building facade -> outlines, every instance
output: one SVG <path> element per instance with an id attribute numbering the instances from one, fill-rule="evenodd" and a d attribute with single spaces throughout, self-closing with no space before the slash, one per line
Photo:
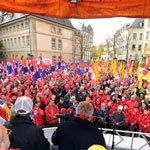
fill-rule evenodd
<path id="1" fill-rule="evenodd" d="M 114 36 L 115 41 L 115 45 L 116 57 L 119 57 L 117 58 L 126 60 L 125 59 L 129 58 L 132 60 L 137 60 L 141 59 L 145 56 L 150 56 L 150 23 L 149 19 L 143 19 L 137 18 L 139 19 L 132 19 L 130 23 L 129 24 L 125 24 L 122 28 L 117 31 Z"/>
<path id="2" fill-rule="evenodd" d="M 125 24 L 122 28 L 117 31 L 114 36 L 115 48 L 115 54 L 114 54 L 117 59 L 120 60 L 125 60 L 127 56 L 128 39 L 128 30 L 129 24 Z"/>
<path id="3" fill-rule="evenodd" d="M 86 25 L 81 25 L 83 26 L 79 29 L 76 29 L 74 33 L 74 58 L 78 60 L 91 60 L 92 55 L 93 43 L 93 35 L 94 37 L 93 28 L 92 29 L 91 25 L 85 26 Z"/>
<path id="4" fill-rule="evenodd" d="M 150 19 L 144 19 L 144 29 L 143 36 L 142 49 L 142 53 L 143 57 L 145 57 L 150 56 Z"/>
<path id="5" fill-rule="evenodd" d="M 2 51 L 4 55 L 4 57 L 6 57 L 10 54 L 11 58 L 16 55 L 20 60 L 22 56 L 28 56 L 32 55 L 37 58 L 38 58 L 41 53 L 42 53 L 43 60 L 44 59 L 51 59 L 53 56 L 57 61 L 59 57 L 61 54 L 63 58 L 66 62 L 73 58 L 73 40 L 74 28 L 72 25 L 70 20 L 66 19 L 59 19 L 41 16 L 39 15 L 17 14 L 19 13 L 1 13 L 0 20 L 0 39 L 3 43 L 4 47 Z"/>

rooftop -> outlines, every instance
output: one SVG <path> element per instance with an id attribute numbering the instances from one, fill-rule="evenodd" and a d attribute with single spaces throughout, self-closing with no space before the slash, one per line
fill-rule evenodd
<path id="1" fill-rule="evenodd" d="M 70 20 L 68 19 L 60 19 L 54 18 L 43 16 L 38 15 L 34 14 L 30 15 L 31 14 L 27 14 L 13 13 L 1 12 L 0 15 L 0 25 L 6 24 L 6 23 L 14 21 L 28 16 L 34 16 L 45 20 L 59 24 L 70 28 L 74 29 L 74 28 Z"/>

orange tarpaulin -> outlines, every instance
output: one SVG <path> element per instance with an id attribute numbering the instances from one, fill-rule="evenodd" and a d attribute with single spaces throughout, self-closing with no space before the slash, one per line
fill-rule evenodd
<path id="1" fill-rule="evenodd" d="M 118 16 L 143 18 L 150 17 L 150 0 L 78 0 L 78 4 L 72 4 L 71 5 L 70 0 L 0 0 L 0 9 L 1 11 L 12 12 L 26 13 L 43 15 L 52 17 L 61 18 L 99 18 L 116 17 Z"/>

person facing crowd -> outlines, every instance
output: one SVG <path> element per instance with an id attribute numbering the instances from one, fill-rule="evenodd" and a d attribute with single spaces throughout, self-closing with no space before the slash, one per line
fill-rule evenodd
<path id="1" fill-rule="evenodd" d="M 5 128 L 6 127 L 12 131 L 12 132 L 10 135 L 10 147 L 16 149 L 16 148 L 20 148 L 22 150 L 43 150 L 49 150 L 50 145 L 46 138 L 45 139 L 43 131 L 32 122 L 29 117 L 32 112 L 33 107 L 33 103 L 31 99 L 29 97 L 23 96 L 17 99 L 14 105 L 15 112 L 16 114 L 15 116 L 11 118 L 10 122 L 6 122 L 5 124 Z"/>
<path id="2" fill-rule="evenodd" d="M 54 145 L 58 145 L 59 146 L 59 150 L 86 150 L 91 146 L 94 144 L 101 145 L 106 148 L 106 146 L 104 138 L 101 131 L 93 125 L 90 121 L 91 121 L 91 117 L 93 113 L 93 107 L 91 103 L 84 101 L 85 102 L 80 102 L 77 108 L 76 112 L 76 116 L 73 120 L 65 122 L 59 125 L 55 132 L 53 133 L 52 137 L 52 141 Z"/>

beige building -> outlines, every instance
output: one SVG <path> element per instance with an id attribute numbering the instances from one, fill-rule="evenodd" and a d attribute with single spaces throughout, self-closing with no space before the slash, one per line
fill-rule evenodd
<path id="1" fill-rule="evenodd" d="M 37 58 L 42 52 L 42 55 L 43 59 L 50 59 L 54 57 L 56 61 L 61 54 L 63 58 L 66 62 L 73 58 L 73 40 L 74 28 L 72 25 L 70 20 L 66 19 L 59 19 L 47 17 L 36 15 L 21 14 L 15 13 L 1 13 L 0 20 L 0 40 L 2 40 L 4 47 L 3 51 L 5 58 L 9 53 L 12 57 L 16 55 L 19 59 L 23 56 L 28 56 L 32 55 Z"/>
<path id="2" fill-rule="evenodd" d="M 144 29 L 143 38 L 142 49 L 143 47 L 142 52 L 143 57 L 147 57 L 150 56 L 150 19 L 144 19 Z"/>
<path id="3" fill-rule="evenodd" d="M 143 53 L 143 47 L 145 39 L 146 34 L 144 34 L 145 32 L 144 33 L 145 20 L 143 19 L 137 18 L 139 19 L 132 19 L 131 18 L 130 23 L 125 24 L 122 28 L 117 31 L 114 36 L 115 40 L 115 45 L 116 57 L 121 60 L 125 60 L 129 58 L 132 60 L 137 60 L 142 59 Z"/>

